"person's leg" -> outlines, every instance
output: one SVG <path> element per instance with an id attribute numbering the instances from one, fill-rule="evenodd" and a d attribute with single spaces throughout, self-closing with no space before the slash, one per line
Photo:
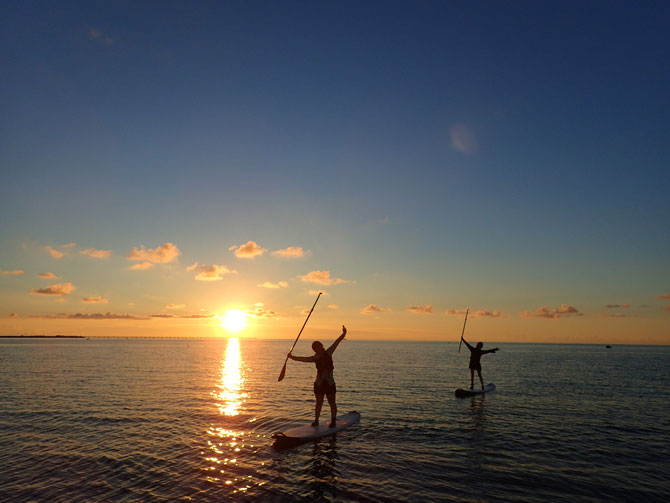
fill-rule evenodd
<path id="1" fill-rule="evenodd" d="M 474 385 L 474 369 L 471 368 L 470 371 L 471 380 L 471 384 L 470 389 L 473 389 Z"/>
<path id="2" fill-rule="evenodd" d="M 331 421 L 328 426 L 330 427 L 335 426 L 336 422 L 337 409 L 336 400 L 336 394 L 334 393 L 329 393 L 326 395 L 329 405 L 330 405 L 331 415 Z"/>
<path id="3" fill-rule="evenodd" d="M 316 404 L 315 405 L 315 420 L 312 424 L 312 426 L 318 426 L 319 422 L 319 419 L 321 411 L 324 398 L 324 394 L 322 393 L 315 393 Z"/>
<path id="4" fill-rule="evenodd" d="M 477 370 L 479 378 L 481 383 L 482 389 L 484 389 L 484 384 L 480 369 Z"/>

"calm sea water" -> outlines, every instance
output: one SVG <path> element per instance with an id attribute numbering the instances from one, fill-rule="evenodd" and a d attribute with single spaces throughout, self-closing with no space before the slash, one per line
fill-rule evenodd
<path id="1" fill-rule="evenodd" d="M 311 421 L 313 402 L 311 387 L 315 371 L 312 364 L 289 362 L 286 380 L 276 381 L 291 341 L 229 340 L 0 340 L 0 501 L 286 501 L 639 502 L 670 501 L 670 347 L 502 344 L 500 353 L 483 356 L 484 379 L 497 385 L 497 392 L 471 399 L 455 399 L 453 389 L 469 384 L 466 353 L 457 358 L 457 343 L 344 341 L 334 355 L 340 412 L 356 410 L 363 414 L 359 424 L 334 436 L 279 452 L 271 447 L 274 432 Z M 310 354 L 308 341 L 300 341 L 295 354 Z"/>

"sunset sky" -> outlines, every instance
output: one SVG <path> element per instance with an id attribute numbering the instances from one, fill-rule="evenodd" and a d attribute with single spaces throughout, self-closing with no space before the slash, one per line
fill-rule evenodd
<path id="1" fill-rule="evenodd" d="M 670 344 L 670 70 L 670 5 L 666 2 L 91 2 L 26 2 L 4 3 L 0 20 L 0 172 L 0 334 L 70 334 L 92 336 L 228 336 L 219 316 L 234 308 L 246 313 L 249 325 L 238 335 L 263 338 L 294 338 L 319 290 L 324 292 L 304 334 L 308 338 L 335 338 L 344 323 L 352 338 L 458 340 L 466 307 L 470 309 L 467 336 L 488 341 Z"/>

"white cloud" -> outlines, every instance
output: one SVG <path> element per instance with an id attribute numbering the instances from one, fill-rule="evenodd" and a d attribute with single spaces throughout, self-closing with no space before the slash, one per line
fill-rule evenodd
<path id="1" fill-rule="evenodd" d="M 71 283 L 69 281 L 68 283 L 58 284 L 54 284 L 44 288 L 30 290 L 30 294 L 50 295 L 61 296 L 67 295 L 77 288 Z"/>
<path id="2" fill-rule="evenodd" d="M 249 241 L 246 243 L 238 246 L 236 245 L 229 247 L 229 250 L 234 251 L 235 256 L 239 258 L 252 259 L 262 255 L 269 250 L 263 248 L 254 241 Z"/>
<path id="3" fill-rule="evenodd" d="M 133 249 L 127 257 L 130 260 L 141 260 L 156 263 L 168 263 L 176 260 L 181 255 L 181 251 L 172 243 L 168 242 L 153 249 L 148 249 L 143 245 L 139 247 L 134 247 Z"/>

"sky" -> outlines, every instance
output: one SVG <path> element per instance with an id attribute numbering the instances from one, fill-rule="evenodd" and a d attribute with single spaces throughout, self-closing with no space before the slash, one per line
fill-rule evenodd
<path id="1" fill-rule="evenodd" d="M 0 32 L 0 334 L 62 334 L 92 336 L 230 336 L 222 317 L 229 309 L 243 312 L 248 324 L 239 337 L 295 338 L 319 291 L 323 291 L 305 332 L 305 338 L 335 338 L 345 323 L 351 339 L 458 340 L 468 308 L 467 337 L 487 341 L 670 344 L 670 167 L 670 5 L 666 2 L 431 2 L 181 2 L 46 2 L 23 1 L 3 3 Z"/>

